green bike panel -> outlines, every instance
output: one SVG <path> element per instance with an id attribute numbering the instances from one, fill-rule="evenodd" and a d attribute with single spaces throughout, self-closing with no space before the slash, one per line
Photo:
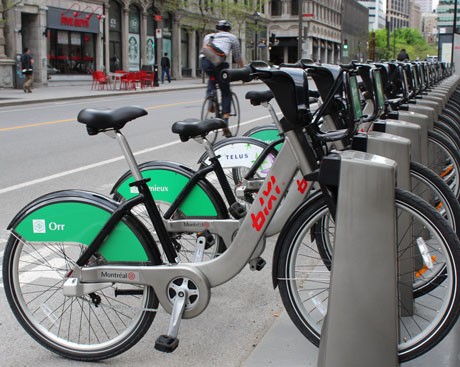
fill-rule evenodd
<path id="1" fill-rule="evenodd" d="M 279 139 L 279 133 L 277 129 L 265 129 L 267 130 L 262 130 L 255 132 L 248 136 L 260 140 L 268 144 L 278 139 Z M 282 143 L 278 144 L 274 147 L 279 153 L 282 145 Z"/>
<path id="2" fill-rule="evenodd" d="M 46 205 L 28 214 L 17 226 L 15 230 L 21 237 L 30 242 L 55 242 L 78 243 L 88 246 L 96 236 L 110 217 L 110 213 L 96 206 L 79 202 L 66 202 Z M 146 262 L 148 258 L 142 245 L 129 227 L 120 221 L 98 251 L 107 261 L 114 262 L 120 261 L 139 262 Z"/>
<path id="3" fill-rule="evenodd" d="M 153 196 L 156 201 L 160 201 L 171 204 L 178 196 L 189 180 L 189 178 L 180 173 L 171 170 L 161 169 L 150 169 L 142 171 L 142 176 L 151 180 L 147 183 Z M 212 201 L 203 189 L 196 184 L 192 190 L 179 207 L 180 211 L 187 217 L 213 217 L 217 216 L 217 211 Z M 138 193 L 137 188 L 128 186 L 135 180 L 131 176 L 118 187 L 117 191 L 123 198 L 128 199 L 135 197 Z"/>

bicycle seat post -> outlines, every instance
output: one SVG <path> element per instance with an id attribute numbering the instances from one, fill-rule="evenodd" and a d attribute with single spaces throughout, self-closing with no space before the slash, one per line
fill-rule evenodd
<path id="1" fill-rule="evenodd" d="M 204 146 L 205 150 L 209 157 L 210 158 L 214 158 L 216 157 L 215 152 L 213 148 L 213 145 L 208 141 L 206 137 L 204 137 L 199 140 L 196 137 L 195 140 L 196 141 Z"/>
<path id="2" fill-rule="evenodd" d="M 262 102 L 261 105 L 266 108 L 269 112 L 270 115 L 278 130 L 278 131 L 282 132 L 282 128 L 280 124 L 279 119 L 272 105 L 268 102 Z"/>
<path id="3" fill-rule="evenodd" d="M 137 164 L 133 153 L 125 137 L 120 131 L 116 131 L 115 136 L 120 145 L 121 149 L 130 169 L 135 181 L 132 185 L 135 185 L 144 198 L 144 203 L 150 218 L 160 240 L 161 245 L 164 250 L 169 262 L 173 263 L 177 263 L 177 253 L 174 248 L 168 233 L 163 224 L 163 218 L 160 214 L 151 192 L 147 184 L 150 179 L 144 179 Z"/>
<path id="4" fill-rule="evenodd" d="M 117 140 L 121 148 L 123 154 L 126 160 L 130 170 L 132 174 L 136 181 L 141 181 L 143 178 L 139 169 L 137 163 L 130 147 L 126 139 L 123 134 L 119 131 L 115 131 L 115 137 Z"/>

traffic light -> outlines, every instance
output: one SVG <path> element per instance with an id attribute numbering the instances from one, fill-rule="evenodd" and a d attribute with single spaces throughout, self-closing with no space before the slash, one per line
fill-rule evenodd
<path id="1" fill-rule="evenodd" d="M 343 49 L 346 50 L 348 49 L 348 40 L 346 39 L 344 39 L 343 45 Z"/>

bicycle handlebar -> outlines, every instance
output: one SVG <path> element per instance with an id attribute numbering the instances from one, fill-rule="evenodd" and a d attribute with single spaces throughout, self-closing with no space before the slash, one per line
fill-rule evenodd
<path id="1" fill-rule="evenodd" d="M 238 69 L 224 69 L 221 73 L 221 79 L 228 82 L 239 81 L 248 82 L 252 80 L 254 76 L 250 75 L 254 72 L 250 66 L 247 65 L 242 68 Z"/>
<path id="2" fill-rule="evenodd" d="M 302 67 L 272 67 L 265 63 L 259 62 L 254 62 L 239 69 L 226 69 L 221 72 L 221 78 L 227 82 L 236 81 L 241 81 L 248 82 L 255 79 L 260 79 L 270 88 L 284 116 L 280 122 L 285 132 L 291 130 L 302 128 L 312 123 L 312 117 L 309 108 L 309 93 L 307 75 Z M 355 127 L 350 126 L 348 129 L 325 133 L 311 132 L 316 135 L 316 140 L 325 141 L 339 140 L 348 137 L 354 133 Z M 325 112 L 324 107 L 321 111 Z"/>

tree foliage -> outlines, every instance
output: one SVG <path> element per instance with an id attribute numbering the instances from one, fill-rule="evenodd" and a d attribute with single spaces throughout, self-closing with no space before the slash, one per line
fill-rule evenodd
<path id="1" fill-rule="evenodd" d="M 257 10 L 259 11 L 263 5 L 268 3 L 268 0 L 248 1 L 222 0 L 218 1 L 214 0 L 162 0 L 159 3 L 164 11 L 174 13 L 176 18 L 187 19 L 183 24 L 203 32 L 216 30 L 214 27 L 217 20 L 222 19 L 227 19 L 232 23 L 234 32 L 241 38 L 241 33 L 248 24 L 250 28 L 254 22 L 251 15 Z"/>
<path id="2" fill-rule="evenodd" d="M 376 59 L 395 59 L 402 48 L 406 49 L 407 52 L 412 60 L 419 59 L 424 60 L 427 55 L 437 55 L 437 49 L 436 45 L 431 45 L 426 42 L 420 31 L 410 28 L 402 28 L 400 29 L 395 29 L 388 37 L 387 30 L 383 29 L 375 31 L 375 51 Z"/>

